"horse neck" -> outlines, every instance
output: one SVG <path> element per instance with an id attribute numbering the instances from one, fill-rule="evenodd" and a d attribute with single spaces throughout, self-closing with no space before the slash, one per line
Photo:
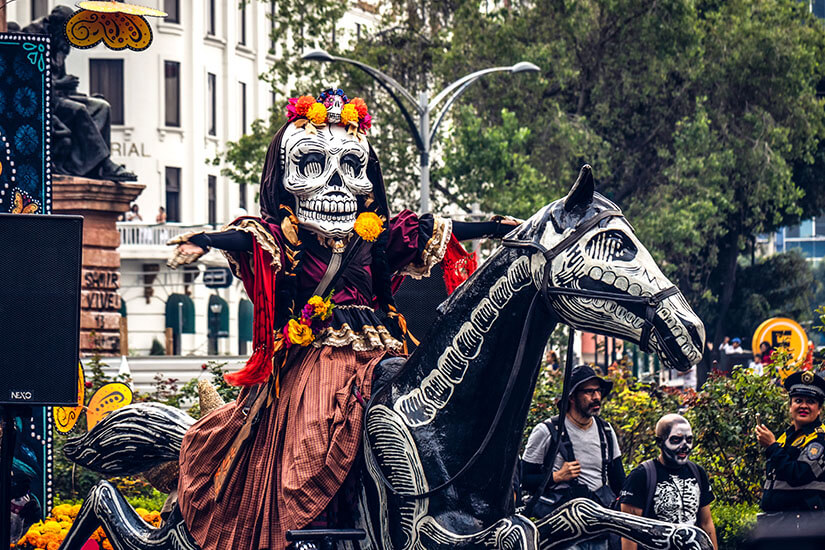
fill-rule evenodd
<path id="1" fill-rule="evenodd" d="M 515 462 L 536 378 L 536 369 L 548 337 L 555 324 L 539 298 L 526 338 L 521 365 L 514 364 L 530 304 L 537 292 L 531 275 L 529 254 L 500 248 L 468 281 L 461 285 L 442 307 L 442 313 L 434 323 L 424 342 L 409 359 L 403 375 L 396 386 L 398 398 L 393 407 L 410 427 L 435 428 L 434 432 L 445 444 L 465 441 L 450 458 L 461 464 L 476 450 L 489 429 L 498 409 L 502 407 L 502 414 L 486 454 L 495 455 L 484 467 L 473 469 L 490 477 L 490 468 L 501 471 L 501 475 L 509 477 Z M 503 395 L 514 368 L 518 368 L 510 396 Z"/>

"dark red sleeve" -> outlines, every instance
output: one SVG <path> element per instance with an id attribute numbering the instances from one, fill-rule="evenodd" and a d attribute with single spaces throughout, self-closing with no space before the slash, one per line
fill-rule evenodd
<path id="1" fill-rule="evenodd" d="M 432 214 L 426 214 L 419 216 L 408 210 L 404 210 L 390 220 L 389 225 L 389 238 L 387 248 L 387 256 L 389 267 L 392 272 L 398 271 L 410 264 L 421 262 L 422 253 L 433 235 L 434 221 Z"/>

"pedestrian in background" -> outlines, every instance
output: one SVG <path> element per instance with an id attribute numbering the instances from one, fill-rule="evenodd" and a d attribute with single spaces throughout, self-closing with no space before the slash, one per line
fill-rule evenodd
<path id="1" fill-rule="evenodd" d="M 580 497 L 588 498 L 606 507 L 613 505 L 625 479 L 621 458 L 621 452 L 615 432 L 610 425 L 599 417 L 603 400 L 607 398 L 612 388 L 612 382 L 599 377 L 590 366 L 582 365 L 574 368 L 571 374 L 571 388 L 568 411 L 562 427 L 558 414 L 534 427 L 528 440 L 523 456 L 523 489 L 527 492 L 533 494 L 539 491 L 548 471 L 552 471 L 552 476 L 533 510 L 532 515 L 543 517 L 565 502 Z M 579 550 L 606 550 L 610 548 L 607 536 L 601 536 L 591 540 L 580 542 L 569 548 Z M 561 441 L 558 455 L 554 458 L 549 456 L 555 441 L 560 435 Z M 619 547 L 617 538 L 613 547 Z"/>

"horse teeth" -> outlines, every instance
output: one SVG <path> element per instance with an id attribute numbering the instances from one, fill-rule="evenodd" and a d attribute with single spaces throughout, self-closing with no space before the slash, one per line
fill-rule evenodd
<path id="1" fill-rule="evenodd" d="M 620 290 L 625 291 L 628 289 L 629 282 L 628 282 L 627 278 L 626 278 L 622 276 L 618 276 L 614 282 L 614 286 Z"/>
<path id="2" fill-rule="evenodd" d="M 617 307 L 616 303 L 612 301 L 606 301 L 605 306 L 606 311 L 611 312 L 615 311 Z"/>
<path id="3" fill-rule="evenodd" d="M 606 271 L 602 276 L 602 281 L 608 284 L 613 284 L 613 283 L 616 278 L 616 274 L 610 271 Z"/>
<path id="4" fill-rule="evenodd" d="M 601 280 L 602 275 L 604 271 L 600 268 L 596 266 L 595 266 L 590 269 L 589 275 L 592 279 L 597 280 Z"/>
<path id="5" fill-rule="evenodd" d="M 631 283 L 627 289 L 628 293 L 633 296 L 639 296 L 641 293 L 641 287 L 639 284 L 633 283 L 632 285 Z"/>

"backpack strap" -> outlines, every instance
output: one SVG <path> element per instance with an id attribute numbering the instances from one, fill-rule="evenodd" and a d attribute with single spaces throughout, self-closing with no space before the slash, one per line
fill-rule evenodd
<path id="1" fill-rule="evenodd" d="M 560 428 L 560 420 L 558 415 L 557 415 L 543 422 L 549 432 L 550 438 L 546 449 L 543 467 L 547 469 L 552 469 L 553 465 L 548 463 L 550 451 L 552 450 L 554 440 L 559 436 Z M 559 453 L 563 461 L 568 462 L 575 460 L 574 452 L 568 438 L 566 431 L 562 435 L 562 442 L 559 449 Z"/>
<path id="2" fill-rule="evenodd" d="M 598 416 L 594 416 L 596 423 L 600 441 L 602 464 L 601 472 L 602 474 L 602 486 L 608 485 L 608 475 L 609 469 L 614 457 L 612 430 L 607 422 L 602 419 Z"/>
<path id="3" fill-rule="evenodd" d="M 656 484 L 656 467 L 653 459 L 645 461 L 642 465 L 644 468 L 646 479 L 647 497 L 646 495 L 645 505 L 642 516 L 649 518 L 652 510 Z"/>

